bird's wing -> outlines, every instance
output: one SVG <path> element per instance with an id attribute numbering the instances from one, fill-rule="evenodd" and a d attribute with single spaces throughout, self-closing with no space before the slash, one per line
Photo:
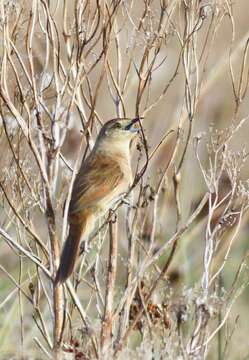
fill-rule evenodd
<path id="1" fill-rule="evenodd" d="M 121 169 L 119 163 L 108 156 L 94 154 L 94 156 L 89 156 L 81 167 L 79 172 L 76 177 L 73 187 L 69 210 L 69 214 L 72 215 L 82 211 L 84 209 L 90 207 L 98 206 L 98 202 L 100 201 L 110 194 L 122 181 L 124 174 Z"/>

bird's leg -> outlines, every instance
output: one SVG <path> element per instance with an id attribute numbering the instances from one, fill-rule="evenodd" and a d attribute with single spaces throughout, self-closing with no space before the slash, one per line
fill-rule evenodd
<path id="1" fill-rule="evenodd" d="M 117 217 L 116 210 L 110 209 L 109 212 L 108 218 L 108 222 L 115 223 L 117 221 Z"/>
<path id="2" fill-rule="evenodd" d="M 124 196 L 121 200 L 121 204 L 127 205 L 130 209 L 136 209 L 136 206 L 132 205 L 130 201 L 130 197 L 126 197 Z"/>
<path id="3" fill-rule="evenodd" d="M 80 246 L 80 254 L 84 253 L 89 254 L 90 250 L 88 238 L 82 242 Z"/>

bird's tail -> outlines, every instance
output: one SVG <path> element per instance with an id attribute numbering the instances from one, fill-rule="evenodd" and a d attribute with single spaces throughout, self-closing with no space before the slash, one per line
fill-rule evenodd
<path id="1" fill-rule="evenodd" d="M 79 253 L 80 243 L 81 238 L 86 226 L 86 222 L 79 224 L 70 224 L 69 234 L 65 243 L 62 253 L 58 270 L 56 275 L 55 282 L 56 284 L 65 282 L 72 273 Z"/>

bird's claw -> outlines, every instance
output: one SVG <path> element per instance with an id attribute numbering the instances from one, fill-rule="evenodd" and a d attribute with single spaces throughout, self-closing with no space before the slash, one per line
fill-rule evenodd
<path id="1" fill-rule="evenodd" d="M 88 242 L 89 241 L 86 241 L 82 242 L 82 243 L 80 247 L 80 251 L 81 255 L 83 253 L 89 254 L 90 252 L 90 248 Z"/>
<path id="2" fill-rule="evenodd" d="M 121 201 L 121 203 L 128 206 L 128 208 L 132 209 L 136 209 L 136 206 L 132 205 L 129 199 L 125 198 L 124 197 Z"/>

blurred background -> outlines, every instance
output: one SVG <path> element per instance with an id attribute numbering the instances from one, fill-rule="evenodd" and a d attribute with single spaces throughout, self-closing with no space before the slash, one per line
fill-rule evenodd
<path id="1" fill-rule="evenodd" d="M 185 298 L 190 324 L 183 327 L 183 337 L 186 347 L 195 325 L 191 311 L 202 282 L 207 224 L 222 226 L 227 219 L 221 214 L 230 199 L 229 209 L 242 215 L 235 214 L 231 223 L 217 235 L 217 246 L 212 259 L 212 273 L 218 270 L 225 259 L 224 267 L 212 286 L 210 303 L 213 303 L 214 319 L 206 333 L 207 338 L 222 320 L 231 304 L 225 324 L 209 342 L 206 359 L 249 359 L 248 333 L 249 329 L 248 300 L 248 220 L 247 203 L 241 204 L 241 186 L 246 193 L 249 175 L 247 155 L 248 151 L 248 94 L 249 68 L 248 56 L 249 22 L 249 1 L 155 1 L 137 1 L 103 2 L 99 15 L 96 1 L 55 2 L 28 1 L 2 2 L 0 46 L 1 71 L 0 198 L 0 226 L 18 242 L 42 258 L 42 254 L 25 227 L 25 223 L 46 245 L 48 240 L 46 216 L 44 212 L 42 180 L 34 156 L 6 99 L 6 92 L 30 129 L 33 139 L 42 154 L 39 144 L 40 128 L 36 116 L 37 108 L 43 116 L 42 136 L 48 149 L 53 139 L 58 139 L 60 157 L 55 183 L 54 202 L 58 234 L 61 238 L 63 205 L 68 193 L 71 171 L 77 159 L 81 142 L 85 151 L 91 149 L 101 125 L 109 119 L 121 116 L 144 116 L 142 123 L 145 139 L 139 139 L 132 147 L 134 175 L 146 163 L 145 147 L 152 155 L 142 179 L 133 192 L 133 202 L 136 206 L 142 199 L 148 202 L 140 209 L 138 239 L 143 244 L 137 246 L 137 265 L 143 256 L 142 247 L 149 247 L 153 230 L 155 234 L 154 253 L 180 228 L 187 222 L 206 192 L 216 194 L 219 200 L 227 195 L 226 201 L 211 214 L 212 198 L 181 238 L 167 273 L 167 291 L 162 287 L 153 294 L 153 303 L 160 304 L 167 299 L 172 309 Z M 40 335 L 35 323 L 37 315 L 26 299 L 22 298 L 13 277 L 32 298 L 36 287 L 35 276 L 36 266 L 19 254 L 14 247 L 10 247 L 2 235 L 0 239 L 1 280 L 0 285 L 0 358 L 19 358 L 14 349 L 38 359 L 39 350 L 33 340 Z M 122 259 L 127 256 L 128 244 L 125 223 L 127 209 L 123 206 L 119 211 L 119 265 L 116 286 L 124 287 L 127 263 Z M 138 358 L 146 358 L 138 334 L 134 344 L 120 358 L 132 354 Z M 51 332 L 50 313 L 39 293 L 41 309 Z M 156 225 L 153 229 L 155 196 L 161 177 L 162 182 L 158 196 Z M 225 157 L 224 168 L 214 190 L 214 179 Z M 108 260 L 107 240 L 102 249 L 102 263 Z M 79 289 L 79 295 L 85 303 L 88 296 L 83 285 Z M 72 316 L 75 335 L 80 327 L 80 321 Z M 97 317 L 94 300 L 89 307 L 93 318 Z M 104 24 L 109 44 L 106 48 L 102 32 Z M 169 253 L 164 253 L 157 265 L 162 267 Z M 35 98 L 34 82 L 37 88 L 39 107 Z M 88 265 L 93 261 L 96 250 L 88 258 Z M 91 275 L 86 272 L 86 281 L 92 281 Z M 169 314 L 174 328 L 173 309 Z M 24 68 L 29 72 L 31 81 L 25 73 Z M 185 354 L 185 358 L 199 358 Z M 115 17 L 111 18 L 111 12 L 115 10 Z M 100 278 L 100 285 L 104 287 L 104 281 Z M 234 189 L 233 198 L 229 195 Z"/>

